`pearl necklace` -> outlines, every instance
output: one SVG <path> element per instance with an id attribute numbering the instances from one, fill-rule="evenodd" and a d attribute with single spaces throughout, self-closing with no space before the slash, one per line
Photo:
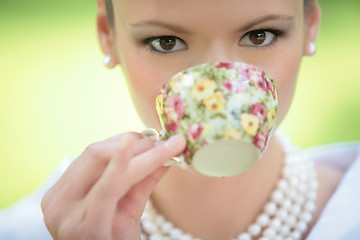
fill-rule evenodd
<path id="1" fill-rule="evenodd" d="M 315 201 L 317 197 L 317 192 L 318 184 L 313 162 L 311 162 L 301 150 L 290 143 L 286 136 L 278 133 L 279 139 L 282 143 L 286 153 L 285 164 L 282 170 L 282 176 L 278 182 L 276 187 L 272 194 L 270 199 L 265 205 L 262 213 L 257 217 L 256 221 L 247 228 L 247 231 L 242 233 L 232 240 L 250 240 L 254 239 L 265 240 L 297 240 L 301 239 L 301 235 L 306 231 L 308 223 L 312 220 L 312 214 L 315 209 Z M 141 220 L 142 231 L 141 240 L 201 240 L 200 238 L 196 238 L 176 227 L 155 210 L 150 198 L 145 207 Z"/>

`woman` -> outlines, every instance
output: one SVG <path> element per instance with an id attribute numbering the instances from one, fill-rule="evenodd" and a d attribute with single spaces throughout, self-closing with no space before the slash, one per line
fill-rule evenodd
<path id="1" fill-rule="evenodd" d="M 265 219 L 258 219 L 278 183 L 286 157 L 286 152 L 278 134 L 271 139 L 267 151 L 260 162 L 252 169 L 242 175 L 223 179 L 201 177 L 176 167 L 168 168 L 162 166 L 166 161 L 184 151 L 185 143 L 183 136 L 177 135 L 160 144 L 137 133 L 125 133 L 90 145 L 71 165 L 42 199 L 42 208 L 46 225 L 54 239 L 140 239 L 142 233 L 143 238 L 162 239 L 169 235 L 176 239 L 191 239 L 190 235 L 204 239 L 288 239 L 329 239 L 321 227 L 314 227 L 344 175 L 350 173 L 348 167 L 340 168 L 326 162 L 316 162 L 315 168 L 320 188 L 317 192 L 316 209 L 302 228 L 302 235 L 294 226 L 283 238 L 277 233 L 255 229 L 260 224 L 269 225 Z M 105 55 L 105 64 L 110 68 L 120 65 L 125 75 L 136 109 L 146 126 L 159 129 L 160 125 L 154 106 L 155 98 L 160 88 L 172 75 L 185 68 L 206 62 L 230 61 L 240 61 L 261 67 L 277 81 L 279 92 L 279 114 L 277 125 L 281 123 L 289 108 L 293 95 L 300 63 L 303 56 L 312 56 L 315 52 L 315 45 L 320 19 L 320 9 L 316 0 L 294 1 L 273 0 L 269 1 L 251 0 L 203 0 L 191 1 L 133 0 L 98 0 L 97 28 L 101 47 Z M 149 198 L 156 210 L 176 227 L 177 233 L 159 233 L 141 224 L 141 218 L 145 205 Z M 338 239 L 350 239 L 358 230 L 354 227 L 340 234 Z M 339 162 L 344 155 L 333 154 Z"/>

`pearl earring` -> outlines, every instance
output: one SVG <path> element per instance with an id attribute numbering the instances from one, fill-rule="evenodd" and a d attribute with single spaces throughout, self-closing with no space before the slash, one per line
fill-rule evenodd
<path id="1" fill-rule="evenodd" d="M 115 67 L 112 62 L 112 58 L 110 54 L 109 54 L 105 56 L 103 61 L 105 66 L 110 69 L 114 68 Z"/>
<path id="2" fill-rule="evenodd" d="M 310 56 L 313 56 L 314 55 L 316 51 L 316 47 L 315 43 L 311 42 L 310 44 L 309 42 L 309 52 Z"/>

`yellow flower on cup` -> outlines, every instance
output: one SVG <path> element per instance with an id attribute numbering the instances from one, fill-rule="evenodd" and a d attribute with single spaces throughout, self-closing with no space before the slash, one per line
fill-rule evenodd
<path id="1" fill-rule="evenodd" d="M 163 101 L 164 99 L 163 94 L 159 94 L 156 98 L 156 108 L 158 113 L 161 112 L 159 113 L 163 113 Z"/>
<path id="2" fill-rule="evenodd" d="M 274 125 L 276 121 L 276 113 L 274 108 L 272 108 L 268 110 L 267 117 L 268 122 L 269 126 L 269 128 L 272 128 Z"/>
<path id="3" fill-rule="evenodd" d="M 244 113 L 240 115 L 241 122 L 246 133 L 247 133 L 252 136 L 255 136 L 259 128 L 259 121 L 258 117 L 252 114 L 251 114 Z"/>
<path id="4" fill-rule="evenodd" d="M 219 92 L 217 92 L 212 95 L 204 100 L 204 103 L 208 111 L 215 113 L 217 113 L 224 109 L 226 103 L 225 98 L 223 93 Z"/>
<path id="5" fill-rule="evenodd" d="M 224 133 L 224 137 L 225 139 L 229 139 L 240 140 L 241 138 L 241 132 L 234 127 L 233 126 L 229 126 L 229 128 L 228 126 Z"/>
<path id="6" fill-rule="evenodd" d="M 184 75 L 185 74 L 180 74 L 178 75 L 174 78 L 171 79 L 171 81 L 169 81 L 169 85 L 170 89 L 172 89 L 176 91 L 180 90 L 182 88 L 181 84 L 182 86 L 182 79 Z"/>
<path id="7" fill-rule="evenodd" d="M 216 86 L 215 81 L 207 78 L 205 79 L 200 80 L 202 81 L 197 82 L 193 88 L 192 93 L 193 97 L 197 100 L 200 101 L 209 97 L 213 94 Z"/>

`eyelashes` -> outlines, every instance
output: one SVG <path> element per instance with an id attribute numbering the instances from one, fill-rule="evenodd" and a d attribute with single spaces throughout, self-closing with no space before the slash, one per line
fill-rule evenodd
<path id="1" fill-rule="evenodd" d="M 286 32 L 283 30 L 282 30 L 272 27 L 262 29 L 254 30 L 248 32 L 240 38 L 239 45 L 242 46 L 257 48 L 261 48 L 268 47 L 272 46 L 277 43 L 278 39 L 284 37 Z M 265 38 L 268 36 L 272 37 L 272 39 L 260 39 L 263 40 L 260 45 L 253 44 L 255 45 L 247 44 L 249 45 L 244 44 L 240 44 L 241 41 L 245 39 L 246 40 L 251 40 L 245 38 L 248 37 L 252 34 L 258 34 L 258 36 L 264 36 L 265 34 Z M 268 42 L 264 45 L 261 45 L 265 42 Z M 259 39 L 254 39 L 257 40 Z"/>
<path id="2" fill-rule="evenodd" d="M 257 49 L 264 49 L 273 46 L 277 43 L 280 38 L 284 38 L 288 32 L 272 26 L 269 27 L 253 30 L 246 33 L 241 37 L 238 43 L 239 47 L 249 47 Z M 141 43 L 149 52 L 158 54 L 165 55 L 188 49 L 185 41 L 178 37 L 169 35 L 159 35 L 157 36 L 152 36 L 141 40 Z M 260 41 L 261 40 L 267 44 L 263 45 L 259 44 L 260 45 L 252 44 L 254 39 L 254 35 L 260 37 Z M 173 47 L 169 47 L 168 43 L 170 39 Z M 251 34 L 252 38 L 248 39 Z"/>
<path id="3" fill-rule="evenodd" d="M 156 37 L 151 37 L 144 40 L 143 39 L 143 43 L 147 46 L 148 50 L 163 53 L 170 53 L 187 49 L 185 42 L 181 39 L 177 37 L 173 36 L 154 36 Z"/>

